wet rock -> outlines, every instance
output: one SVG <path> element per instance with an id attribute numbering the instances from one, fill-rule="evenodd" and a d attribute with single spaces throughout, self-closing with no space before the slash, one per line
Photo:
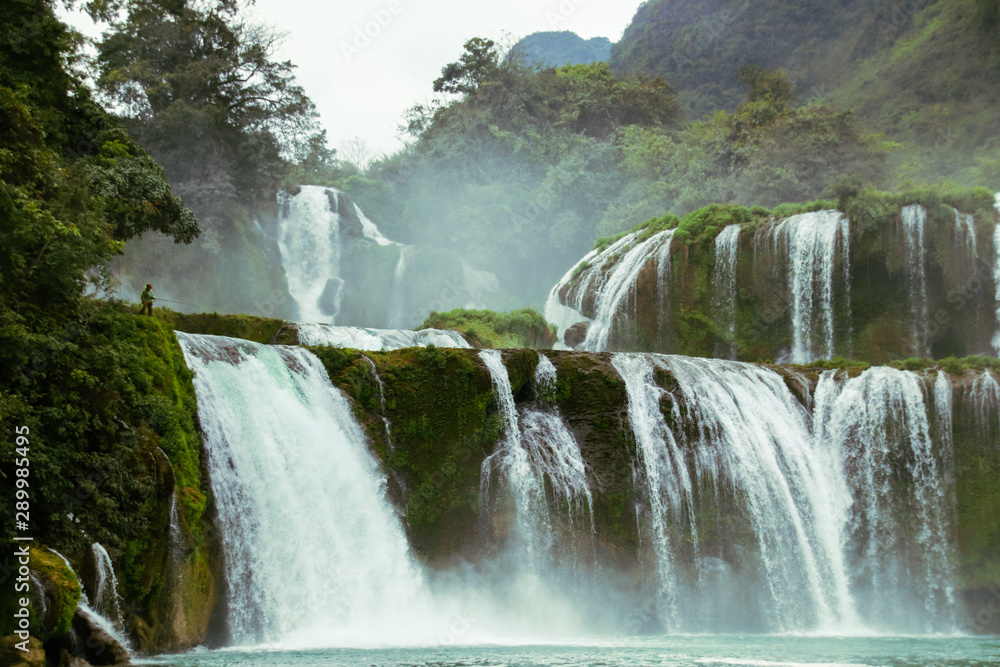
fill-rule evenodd
<path id="1" fill-rule="evenodd" d="M 564 335 L 564 341 L 566 345 L 572 348 L 576 348 L 583 343 L 586 337 L 590 324 L 589 322 L 580 322 L 567 329 Z"/>
<path id="2" fill-rule="evenodd" d="M 73 628 L 79 637 L 82 647 L 82 651 L 88 663 L 98 667 L 112 665 L 124 665 L 131 664 L 129 653 L 114 637 L 96 623 L 92 617 L 78 609 L 73 619 Z"/>

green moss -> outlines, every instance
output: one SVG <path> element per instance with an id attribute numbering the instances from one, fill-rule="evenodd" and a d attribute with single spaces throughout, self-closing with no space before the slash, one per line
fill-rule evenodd
<path id="1" fill-rule="evenodd" d="M 450 329 L 460 332 L 474 346 L 480 348 L 526 348 L 545 349 L 550 348 L 556 343 L 555 328 L 547 323 L 542 315 L 533 309 L 527 308 L 506 313 L 484 310 L 472 310 L 458 309 L 443 313 L 432 312 L 420 328 Z"/>
<path id="2" fill-rule="evenodd" d="M 949 357 L 938 360 L 927 358 L 910 358 L 893 361 L 889 364 L 895 368 L 908 371 L 917 371 L 940 368 L 953 375 L 961 375 L 970 370 L 984 370 L 991 369 L 1000 372 L 1000 359 L 978 355 L 974 355 L 961 358 Z"/>
<path id="3" fill-rule="evenodd" d="M 222 336 L 245 339 L 264 344 L 275 343 L 285 323 L 281 320 L 244 315 L 221 315 L 217 313 L 188 314 L 175 312 L 165 308 L 156 308 L 154 312 L 155 318 L 165 323 L 172 329 L 189 333 Z M 291 340 L 283 340 L 279 342 L 295 343 Z"/>
<path id="4" fill-rule="evenodd" d="M 371 369 L 359 352 L 320 347 L 311 349 L 326 366 L 332 381 L 356 401 L 366 430 L 383 464 L 394 472 L 393 477 L 402 481 L 402 487 L 389 488 L 390 495 L 403 511 L 413 546 L 422 556 L 433 559 L 458 553 L 475 538 L 478 513 L 479 470 L 484 457 L 492 452 L 503 428 L 497 409 L 490 375 L 473 350 L 424 348 L 368 353 L 384 384 L 386 412 L 381 415 L 381 402 Z M 515 352 L 511 369 L 512 380 L 525 374 L 519 367 L 528 365 L 527 357 Z M 388 442 L 381 416 L 390 420 L 393 441 Z M 537 359 L 537 354 L 526 349 L 523 353 Z"/>

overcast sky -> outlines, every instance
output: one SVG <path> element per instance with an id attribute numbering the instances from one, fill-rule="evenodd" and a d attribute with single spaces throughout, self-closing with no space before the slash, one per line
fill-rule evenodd
<path id="1" fill-rule="evenodd" d="M 433 98 L 432 83 L 444 65 L 459 58 L 465 40 L 478 35 L 498 39 L 508 32 L 515 40 L 533 32 L 570 29 L 585 38 L 603 36 L 617 42 L 642 1 L 638 0 L 502 0 L 494 3 L 458 0 L 257 0 L 255 10 L 259 17 L 288 35 L 280 59 L 289 59 L 298 66 L 296 76 L 316 104 L 333 148 L 350 138 L 360 137 L 375 151 L 393 151 L 401 145 L 395 135 L 404 111 L 415 103 L 428 101 Z M 96 32 L 88 19 L 75 19 L 71 22 L 92 35 Z"/>

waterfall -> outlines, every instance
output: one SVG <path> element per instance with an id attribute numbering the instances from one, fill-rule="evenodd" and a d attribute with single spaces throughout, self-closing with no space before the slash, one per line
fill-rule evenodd
<path id="1" fill-rule="evenodd" d="M 925 357 L 930 356 L 929 341 L 929 322 L 926 279 L 925 238 L 926 209 L 918 204 L 902 208 L 901 216 L 906 246 L 906 255 L 912 319 L 912 348 L 914 356 Z"/>
<path id="2" fill-rule="evenodd" d="M 977 429 L 979 429 L 982 435 L 995 438 L 1000 435 L 1000 385 L 990 371 L 983 370 L 972 383 L 969 392 L 969 397 L 966 401 L 966 408 L 971 407 L 972 417 Z"/>
<path id="3" fill-rule="evenodd" d="M 771 232 L 773 239 L 787 247 L 791 302 L 792 336 L 793 340 L 790 361 L 796 364 L 805 364 L 820 358 L 832 358 L 835 354 L 835 325 L 834 306 L 836 271 L 838 254 L 842 263 L 846 297 L 849 303 L 849 220 L 837 210 L 826 210 L 796 215 L 776 223 Z"/>
<path id="4" fill-rule="evenodd" d="M 953 208 L 955 216 L 955 241 L 956 249 L 961 255 L 965 255 L 970 267 L 974 267 L 978 257 L 978 251 L 974 215 L 962 213 Z"/>
<path id="5" fill-rule="evenodd" d="M 628 323 L 631 313 L 622 313 L 622 307 L 627 298 L 632 298 L 631 315 L 635 312 L 634 293 L 638 276 L 649 260 L 656 257 L 658 271 L 670 273 L 669 249 L 675 230 L 668 230 L 658 233 L 630 248 L 616 263 L 613 270 L 607 280 L 596 292 L 595 314 L 594 321 L 588 330 L 586 338 L 581 347 L 591 351 L 603 351 L 607 349 L 612 329 L 623 322 Z"/>
<path id="6" fill-rule="evenodd" d="M 391 245 L 399 245 L 385 237 L 373 222 L 369 220 L 359 207 L 355 203 L 354 208 L 355 215 L 361 223 L 364 236 L 382 246 Z M 306 188 L 311 186 L 302 186 Z"/>
<path id="7" fill-rule="evenodd" d="M 546 397 L 554 395 L 557 388 L 558 377 L 556 368 L 545 355 L 540 353 L 534 380 L 538 399 L 535 405 L 524 408 L 520 419 L 523 445 L 527 451 L 535 476 L 543 482 L 547 480 L 551 490 L 553 506 L 566 506 L 571 525 L 586 512 L 593 530 L 593 500 L 587 477 L 587 468 L 578 443 L 556 408 L 546 406 Z"/>
<path id="8" fill-rule="evenodd" d="M 81 587 L 81 596 L 76 610 L 84 615 L 91 623 L 105 632 L 130 654 L 132 653 L 131 645 L 121 626 L 92 608 L 86 592 Z M 49 547 L 48 550 L 62 560 L 65 565 L 73 574 L 76 579 L 81 580 L 67 558 L 59 552 Z M 44 600 L 44 595 L 39 596 Z"/>
<path id="9" fill-rule="evenodd" d="M 280 195 L 283 211 L 278 242 L 289 290 L 299 309 L 298 319 L 302 321 L 332 323 L 337 315 L 343 283 L 339 275 L 341 252 L 340 215 L 332 209 L 326 187 L 303 186 L 300 193 L 292 197 Z"/>
<path id="10" fill-rule="evenodd" d="M 564 290 L 568 290 L 575 277 L 589 267 L 591 263 L 598 255 L 598 250 L 591 250 L 581 261 L 576 264 L 557 282 L 548 295 L 544 312 L 546 320 L 557 328 L 557 344 L 565 347 L 564 338 L 567 329 L 580 322 L 589 321 L 581 312 L 582 304 L 577 303 L 575 307 L 563 303 L 560 296 Z"/>
<path id="11" fill-rule="evenodd" d="M 504 435 L 496 451 L 483 461 L 481 477 L 481 496 L 484 506 L 490 510 L 495 506 L 501 491 L 509 493 L 513 502 L 514 520 L 513 549 L 523 552 L 529 570 L 535 577 L 547 573 L 556 554 L 551 506 L 567 506 L 569 522 L 584 511 L 592 512 L 592 497 L 586 477 L 586 467 L 578 445 L 558 412 L 536 406 L 528 407 L 519 413 L 515 405 L 508 375 L 499 350 L 484 350 L 478 354 L 490 371 L 496 399 L 504 425 Z M 536 370 L 536 386 L 555 382 L 555 367 L 542 355 Z"/>
<path id="12" fill-rule="evenodd" d="M 443 348 L 461 348 L 468 349 L 472 347 L 460 333 L 451 330 L 425 329 L 420 331 L 373 329 L 302 323 L 297 325 L 299 344 L 307 346 L 328 346 L 354 349 L 364 351 L 382 351 L 434 345 Z"/>
<path id="13" fill-rule="evenodd" d="M 655 356 L 615 354 L 611 362 L 626 383 L 629 419 L 640 455 L 641 478 L 645 485 L 650 506 L 651 540 L 654 552 L 656 572 L 655 581 L 656 601 L 661 617 L 669 630 L 679 629 L 681 617 L 681 583 L 675 563 L 675 551 L 679 549 L 680 535 L 669 529 L 671 524 L 692 525 L 692 545 L 698 546 L 693 516 L 693 496 L 687 461 L 659 407 L 661 399 L 665 393 L 653 380 L 654 362 L 659 360 Z"/>
<path id="14" fill-rule="evenodd" d="M 995 208 L 997 212 L 998 219 L 994 229 L 993 241 L 994 245 L 994 265 L 993 276 L 995 284 L 996 320 L 997 324 L 992 343 L 995 353 L 1000 357 L 1000 193 L 996 193 L 995 198 Z"/>
<path id="15" fill-rule="evenodd" d="M 303 348 L 266 346 L 233 339 L 177 333 L 188 365 L 195 373 L 195 389 L 224 554 L 224 572 L 228 583 L 227 624 L 233 643 L 240 645 L 275 642 L 300 646 L 398 642 L 422 631 L 428 617 L 424 577 L 412 560 L 400 522 L 385 498 L 385 480 L 367 447 L 361 428 L 353 419 L 348 401 L 330 382 L 325 369 L 316 357 Z"/>
<path id="16" fill-rule="evenodd" d="M 394 274 L 392 293 L 389 303 L 389 311 L 387 320 L 391 327 L 402 328 L 407 325 L 404 309 L 405 300 L 404 295 L 404 278 L 406 270 L 406 258 L 408 247 L 399 247 L 400 252 Z"/>
<path id="17" fill-rule="evenodd" d="M 717 356 L 735 360 L 737 353 L 735 341 L 736 321 L 737 277 L 736 273 L 738 258 L 741 225 L 735 224 L 724 228 L 715 239 L 715 263 L 712 279 L 714 316 L 717 322 L 726 328 L 730 338 L 717 349 Z"/>
<path id="18" fill-rule="evenodd" d="M 385 394 L 385 388 L 374 361 L 369 356 L 362 356 L 368 364 L 379 389 L 380 407 L 380 415 L 384 425 L 388 446 L 392 449 L 392 439 L 391 426 L 387 414 Z"/>
<path id="19" fill-rule="evenodd" d="M 94 542 L 91 546 L 92 553 L 95 561 L 95 573 L 96 577 L 92 608 L 96 612 L 112 623 L 120 634 L 124 634 L 124 624 L 121 613 L 118 589 L 118 583 L 109 554 L 100 543 Z"/>
<path id="20" fill-rule="evenodd" d="M 846 382 L 833 408 L 831 418 L 831 438 L 834 448 L 840 451 L 854 499 L 848 523 L 848 550 L 853 556 L 853 586 L 866 612 L 865 620 L 871 627 L 922 632 L 955 630 L 955 618 L 952 561 L 948 539 L 950 532 L 948 489 L 943 488 L 943 466 L 950 466 L 950 443 L 935 443 L 928 416 L 929 409 L 917 375 L 888 368 L 873 368 Z M 946 396 L 937 389 L 933 408 L 944 411 Z"/>
<path id="21" fill-rule="evenodd" d="M 788 379 L 771 370 L 737 362 L 654 355 L 618 355 L 611 361 L 626 383 L 630 423 L 636 440 L 641 476 L 648 493 L 648 535 L 654 552 L 659 616 L 671 631 L 719 631 L 719 610 L 732 607 L 726 596 L 741 595 L 742 614 L 731 619 L 736 628 L 746 629 L 751 617 L 771 631 L 857 632 L 863 628 L 908 632 L 949 631 L 955 628 L 954 564 L 948 540 L 953 522 L 951 492 L 951 392 L 948 377 L 940 373 L 927 391 L 916 374 L 877 367 L 849 380 L 843 372 L 827 371 L 820 376 L 809 408 L 788 390 Z M 739 543 L 756 551 L 741 556 L 739 571 L 728 571 L 713 553 L 734 540 L 710 518 L 729 501 L 745 518 L 748 535 Z M 676 384 L 669 392 L 655 380 L 664 370 Z"/>

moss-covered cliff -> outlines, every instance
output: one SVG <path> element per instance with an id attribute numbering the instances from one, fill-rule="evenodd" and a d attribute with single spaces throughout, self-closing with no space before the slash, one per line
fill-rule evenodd
<path id="1" fill-rule="evenodd" d="M 726 356 L 754 362 L 788 358 L 792 351 L 795 307 L 814 319 L 825 290 L 829 290 L 833 316 L 833 355 L 878 363 L 915 356 L 947 357 L 989 353 L 996 325 L 993 233 L 997 219 L 993 193 L 983 189 L 947 191 L 913 191 L 897 194 L 852 191 L 837 201 L 822 201 L 768 209 L 713 205 L 680 219 L 654 219 L 639 228 L 636 244 L 657 229 L 677 228 L 671 244 L 669 270 L 653 256 L 644 263 L 617 314 L 607 350 L 667 352 L 695 356 Z M 792 215 L 823 209 L 838 209 L 849 219 L 848 255 L 837 249 L 828 258 L 832 280 L 815 286 L 809 299 L 795 303 L 793 261 L 786 230 L 778 231 L 780 221 Z M 578 269 L 557 295 L 565 305 L 579 305 L 583 316 L 596 317 L 598 293 L 631 246 L 599 265 L 595 262 Z M 924 266 L 925 288 L 916 285 L 903 222 L 903 207 L 918 205 L 927 213 L 918 261 Z M 735 258 L 735 293 L 727 300 L 715 238 L 733 223 L 741 226 Z M 819 326 L 814 326 L 808 344 L 821 349 Z M 801 275 L 797 279 L 812 284 L 819 276 Z"/>

